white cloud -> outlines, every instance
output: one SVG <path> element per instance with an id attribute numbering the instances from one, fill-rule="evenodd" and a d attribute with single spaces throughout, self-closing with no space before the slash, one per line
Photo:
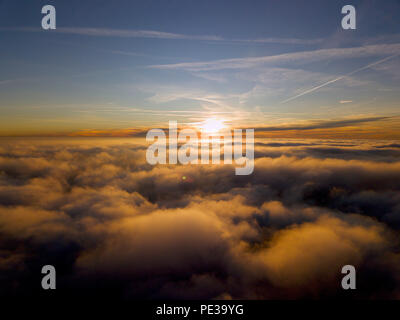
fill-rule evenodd
<path id="1" fill-rule="evenodd" d="M 398 53 L 400 50 L 400 43 L 388 44 L 364 46 L 358 47 L 344 48 L 322 49 L 310 51 L 305 51 L 268 56 L 224 59 L 200 62 L 189 62 L 172 64 L 154 65 L 150 66 L 151 68 L 164 69 L 177 69 L 195 72 L 196 71 L 218 70 L 227 69 L 238 69 L 253 68 L 265 64 L 275 64 L 302 61 L 300 62 L 311 62 L 332 59 L 354 58 L 380 56 L 385 55 L 392 55 Z"/>

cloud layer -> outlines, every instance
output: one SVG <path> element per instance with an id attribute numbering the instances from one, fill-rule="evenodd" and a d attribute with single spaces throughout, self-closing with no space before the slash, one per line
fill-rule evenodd
<path id="1" fill-rule="evenodd" d="M 305 140 L 259 140 L 256 145 L 255 172 L 249 176 L 235 176 L 232 166 L 150 166 L 145 161 L 145 145 L 127 140 L 38 140 L 25 143 L 15 139 L 1 142 L 0 153 L 0 295 L 30 295 L 39 290 L 40 268 L 46 264 L 52 264 L 57 268 L 58 290 L 84 296 L 91 295 L 130 298 L 240 299 L 317 298 L 339 297 L 345 295 L 340 286 L 342 265 L 349 264 L 356 266 L 358 288 L 351 296 L 367 298 L 400 298 L 399 240 L 397 232 L 400 227 L 400 166 L 398 145 L 393 142 L 327 141 Z"/>

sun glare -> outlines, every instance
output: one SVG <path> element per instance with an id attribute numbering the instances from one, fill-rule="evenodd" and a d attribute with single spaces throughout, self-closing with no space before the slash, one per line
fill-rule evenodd
<path id="1" fill-rule="evenodd" d="M 226 125 L 225 125 L 223 120 L 214 118 L 210 118 L 206 120 L 199 124 L 199 128 L 204 132 L 209 133 L 216 133 L 225 128 L 226 128 Z"/>

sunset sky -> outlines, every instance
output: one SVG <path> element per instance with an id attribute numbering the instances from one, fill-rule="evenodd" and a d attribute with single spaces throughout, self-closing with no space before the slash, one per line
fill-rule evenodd
<path id="1" fill-rule="evenodd" d="M 176 120 L 183 125 L 214 117 L 222 119 L 232 126 L 259 128 L 258 132 L 273 137 L 349 137 L 394 139 L 400 137 L 399 105 L 400 65 L 400 21 L 398 17 L 399 1 L 354 1 L 357 11 L 357 30 L 341 29 L 341 9 L 348 1 L 192 1 L 107 1 L 51 1 L 57 12 L 57 30 L 41 30 L 41 8 L 47 1 L 1 0 L 0 5 L 0 35 L 1 39 L 0 62 L 0 135 L 134 135 L 133 130 L 167 126 L 168 120 Z"/>

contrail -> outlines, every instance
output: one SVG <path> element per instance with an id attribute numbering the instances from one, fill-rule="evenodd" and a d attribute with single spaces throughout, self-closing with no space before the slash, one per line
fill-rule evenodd
<path id="1" fill-rule="evenodd" d="M 282 104 L 288 102 L 304 95 L 312 92 L 328 85 L 344 78 L 352 75 L 356 73 L 369 68 L 373 66 L 384 62 L 395 57 L 400 55 L 400 53 L 396 53 L 398 54 L 395 54 L 365 66 L 355 70 L 351 72 L 334 79 L 320 85 L 307 90 L 299 94 L 285 100 L 280 103 Z"/>

